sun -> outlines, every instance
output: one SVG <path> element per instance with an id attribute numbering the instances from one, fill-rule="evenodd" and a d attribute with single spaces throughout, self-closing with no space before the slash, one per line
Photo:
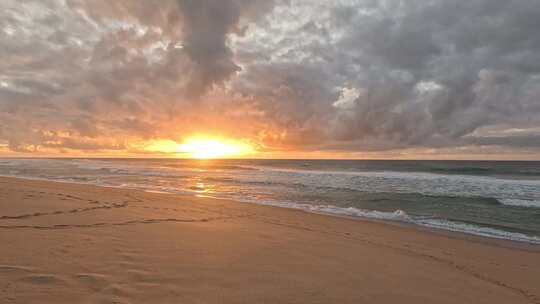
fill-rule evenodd
<path id="1" fill-rule="evenodd" d="M 168 139 L 158 139 L 149 141 L 134 145 L 135 149 L 139 149 L 148 153 L 154 153 L 173 154 L 179 157 L 184 158 L 184 157 L 201 159 L 224 158 L 236 158 L 257 153 L 255 149 L 248 141 L 243 141 L 216 137 L 202 136 L 195 136 L 187 138 L 181 143 Z"/>
<path id="2" fill-rule="evenodd" d="M 246 143 L 232 140 L 218 139 L 199 137 L 191 138 L 185 140 L 183 144 L 178 144 L 175 151 L 179 153 L 187 154 L 192 158 L 203 159 L 236 157 L 252 153 L 253 151 L 252 146 Z"/>

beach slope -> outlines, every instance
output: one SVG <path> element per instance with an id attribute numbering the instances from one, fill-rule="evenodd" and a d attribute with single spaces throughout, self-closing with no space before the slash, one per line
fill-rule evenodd
<path id="1" fill-rule="evenodd" d="M 402 303 L 540 303 L 540 252 L 537 247 L 424 231 L 414 228 L 314 214 L 297 211 L 237 202 L 72 184 L 5 178 L 0 178 L 0 303 Z"/>

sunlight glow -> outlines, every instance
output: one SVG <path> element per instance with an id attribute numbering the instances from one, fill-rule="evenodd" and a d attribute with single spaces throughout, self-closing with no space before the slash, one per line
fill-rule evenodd
<path id="1" fill-rule="evenodd" d="M 146 151 L 144 153 L 155 153 L 167 155 L 173 154 L 177 157 L 183 158 L 187 157 L 200 159 L 221 158 L 235 158 L 255 154 L 256 152 L 252 145 L 245 141 L 233 140 L 229 139 L 205 136 L 196 136 L 185 139 L 182 143 L 167 139 L 160 139 L 148 141 L 134 146 L 136 150 Z"/>
<path id="2" fill-rule="evenodd" d="M 199 137 L 193 138 L 187 139 L 184 143 L 177 145 L 177 152 L 189 154 L 193 158 L 205 159 L 214 158 L 218 158 L 237 157 L 243 155 L 249 154 L 254 152 L 252 147 L 247 143 L 229 140 Z"/>

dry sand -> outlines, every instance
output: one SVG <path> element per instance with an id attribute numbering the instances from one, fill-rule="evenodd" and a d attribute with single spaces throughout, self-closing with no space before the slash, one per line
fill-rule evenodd
<path id="1" fill-rule="evenodd" d="M 313 214 L 303 212 L 236 202 L 70 184 L 0 178 L 0 303 L 490 303 L 540 303 L 540 249 L 532 246 L 518 246 L 505 242 L 495 242 L 429 232 L 413 228 Z"/>

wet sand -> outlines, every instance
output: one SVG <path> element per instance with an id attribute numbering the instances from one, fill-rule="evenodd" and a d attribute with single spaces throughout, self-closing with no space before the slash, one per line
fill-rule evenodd
<path id="1" fill-rule="evenodd" d="M 220 200 L 73 184 L 0 178 L 0 303 L 434 303 L 540 303 L 540 247 L 430 232 L 414 228 L 307 213 L 299 211 Z"/>

